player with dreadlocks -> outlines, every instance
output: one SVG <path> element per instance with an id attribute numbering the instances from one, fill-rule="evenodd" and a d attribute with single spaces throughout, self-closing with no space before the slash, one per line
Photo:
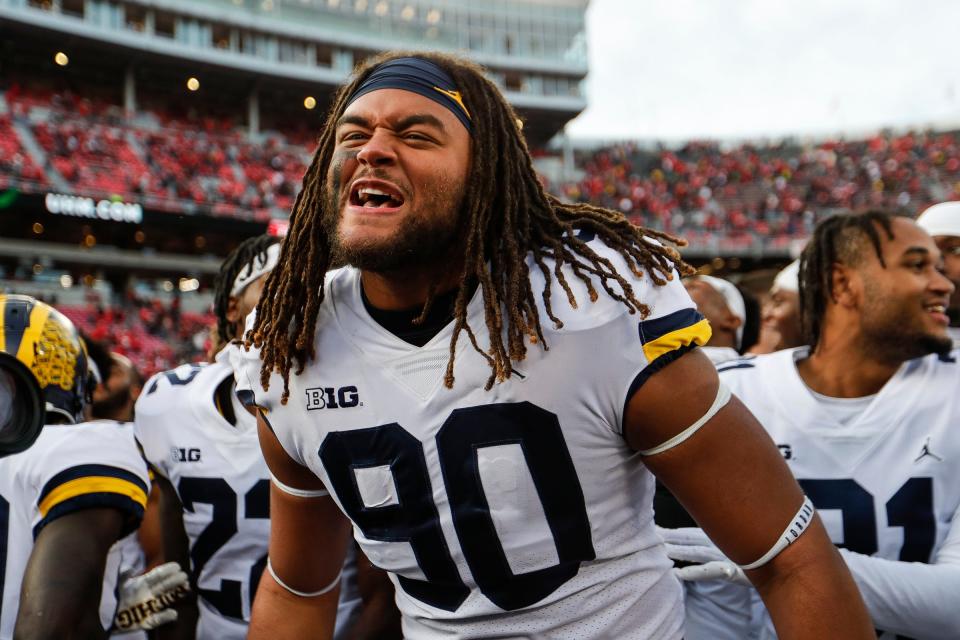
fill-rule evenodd
<path id="1" fill-rule="evenodd" d="M 800 260 L 801 317 L 809 347 L 789 349 L 721 366 L 721 378 L 739 395 L 783 450 L 791 470 L 818 508 L 840 510 L 843 523 L 831 532 L 862 594 L 880 638 L 956 638 L 960 617 L 954 596 L 960 589 L 960 467 L 946 462 L 960 457 L 960 440 L 958 436 L 960 368 L 949 336 L 946 309 L 954 286 L 943 274 L 943 258 L 933 238 L 910 219 L 878 211 L 833 216 L 819 223 Z M 687 548 L 684 560 L 711 560 L 706 565 L 681 569 L 682 577 L 744 579 L 733 566 L 709 553 L 694 559 Z M 762 628 L 745 628 L 737 637 L 773 637 L 769 622 L 746 607 L 742 613 Z M 710 541 L 687 534 L 687 541 L 703 553 Z M 688 626 L 688 638 L 724 636 L 713 631 L 693 637 Z"/>
<path id="2" fill-rule="evenodd" d="M 269 560 L 254 607 L 250 638 L 328 637 L 350 525 L 367 557 L 392 575 L 407 638 L 459 637 L 680 638 L 682 631 L 681 591 L 652 525 L 653 473 L 657 473 L 730 555 L 747 564 L 775 614 L 783 637 L 869 637 L 870 630 L 854 585 L 772 443 L 745 410 L 723 390 L 709 361 L 695 349 L 710 333 L 678 280 L 685 268 L 667 236 L 639 229 L 617 213 L 585 205 L 566 205 L 542 191 L 512 108 L 476 65 L 435 53 L 393 53 L 364 64 L 336 96 L 297 201 L 277 268 L 267 281 L 248 339 L 252 347 L 237 366 L 238 388 L 259 410 L 261 447 L 271 471 L 272 529 Z"/>
<path id="3" fill-rule="evenodd" d="M 191 574 L 197 596 L 180 605 L 180 621 L 164 630 L 164 637 L 238 639 L 246 637 L 252 599 L 264 565 L 269 529 L 269 472 L 259 452 L 255 420 L 236 399 L 232 369 L 228 361 L 242 335 L 244 318 L 256 306 L 267 274 L 276 266 L 280 247 L 278 238 L 264 235 L 244 240 L 224 261 L 215 280 L 215 312 L 218 334 L 222 340 L 215 362 L 207 365 L 189 364 L 154 376 L 145 387 L 135 411 L 135 432 L 155 476 L 155 487 L 140 536 L 150 565 L 162 560 L 176 560 Z M 392 590 L 385 577 L 381 582 L 388 588 L 363 599 L 357 587 L 356 563 L 351 554 L 344 589 L 338 638 L 350 637 L 362 608 L 369 618 L 373 609 L 360 607 L 364 599 L 391 607 Z M 377 628 L 390 623 L 389 609 L 381 608 L 374 616 Z"/>

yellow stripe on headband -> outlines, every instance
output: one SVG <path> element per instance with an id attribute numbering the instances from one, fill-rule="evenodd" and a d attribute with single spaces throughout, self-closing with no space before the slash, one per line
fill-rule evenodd
<path id="1" fill-rule="evenodd" d="M 471 115 L 467 108 L 466 108 L 461 95 L 459 91 L 455 91 L 445 90 L 434 85 L 433 89 L 442 94 L 445 95 L 456 102 L 467 116 L 467 117 L 472 119 Z"/>

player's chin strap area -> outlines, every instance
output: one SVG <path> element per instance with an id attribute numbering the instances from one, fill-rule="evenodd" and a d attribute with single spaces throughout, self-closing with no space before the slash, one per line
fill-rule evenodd
<path id="1" fill-rule="evenodd" d="M 342 577 L 343 570 L 340 571 L 331 583 L 319 590 L 312 592 L 305 592 L 294 589 L 281 580 L 273 568 L 271 561 L 268 556 L 267 563 L 267 569 L 277 584 L 289 592 L 300 597 L 314 597 L 326 594 L 339 585 Z"/>
<path id="2" fill-rule="evenodd" d="M 766 564 L 775 557 L 788 546 L 797 540 L 812 522 L 815 509 L 812 502 L 808 497 L 804 496 L 804 500 L 798 512 L 772 547 L 762 556 L 757 560 L 751 563 L 738 566 L 745 570 L 756 569 Z"/>
<path id="3" fill-rule="evenodd" d="M 329 492 L 325 490 L 310 490 L 298 489 L 285 484 L 280 481 L 271 472 L 270 476 L 274 486 L 284 493 L 297 497 L 304 498 L 308 498 L 325 497 L 329 495 Z"/>
<path id="4" fill-rule="evenodd" d="M 720 380 L 715 400 L 705 414 L 693 424 L 668 440 L 657 446 L 650 449 L 639 451 L 642 456 L 650 456 L 658 454 L 673 448 L 690 438 L 705 424 L 728 403 L 731 397 L 731 393 L 728 387 Z"/>

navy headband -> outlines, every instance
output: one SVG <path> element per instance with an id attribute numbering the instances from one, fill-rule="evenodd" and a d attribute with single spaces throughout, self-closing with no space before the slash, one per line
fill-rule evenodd
<path id="1" fill-rule="evenodd" d="M 457 117 L 467 130 L 471 132 L 470 114 L 463 102 L 461 95 L 449 74 L 433 62 L 421 58 L 405 57 L 387 61 L 375 68 L 353 93 L 347 101 L 346 107 L 365 94 L 382 89 L 399 89 L 413 92 L 430 99 L 447 108 Z"/>

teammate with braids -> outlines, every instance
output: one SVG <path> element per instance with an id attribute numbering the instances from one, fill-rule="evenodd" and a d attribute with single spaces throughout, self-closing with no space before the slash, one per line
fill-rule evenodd
<path id="1" fill-rule="evenodd" d="M 714 368 L 696 348 L 710 333 L 678 280 L 685 268 L 668 236 L 638 229 L 617 213 L 585 205 L 567 205 L 543 193 L 511 107 L 472 63 L 434 53 L 388 54 L 363 65 L 336 97 L 292 214 L 290 231 L 247 334 L 252 347 L 237 366 L 238 392 L 259 408 L 260 444 L 271 470 L 272 526 L 269 561 L 255 602 L 250 638 L 330 637 L 343 554 L 351 530 L 370 561 L 391 573 L 406 638 L 681 638 L 681 590 L 652 524 L 653 471 L 667 484 L 726 551 L 749 566 L 785 638 L 869 638 L 870 628 L 852 581 L 776 449 L 748 413 L 719 386 Z"/>
<path id="2" fill-rule="evenodd" d="M 255 420 L 235 398 L 232 370 L 227 360 L 236 346 L 229 343 L 242 335 L 244 317 L 255 308 L 267 273 L 275 266 L 280 249 L 278 237 L 260 236 L 243 241 L 224 261 L 215 281 L 215 311 L 218 337 L 222 338 L 215 362 L 208 365 L 186 365 L 154 376 L 145 386 L 135 414 L 137 438 L 156 477 L 155 490 L 140 536 L 150 565 L 163 560 L 176 560 L 190 573 L 197 587 L 197 598 L 182 605 L 179 623 L 159 631 L 164 637 L 212 639 L 246 638 L 251 602 L 264 567 L 270 516 L 269 474 L 259 450 Z M 341 633 L 348 634 L 361 608 L 355 564 L 351 559 L 341 613 Z M 387 605 L 391 608 L 389 583 L 385 580 Z"/>
<path id="3" fill-rule="evenodd" d="M 801 322 L 808 345 L 721 366 L 721 376 L 754 412 L 782 450 L 793 473 L 818 508 L 840 512 L 830 532 L 857 583 L 876 627 L 884 632 L 878 637 L 956 638 L 960 627 L 956 595 L 960 590 L 960 439 L 955 432 L 960 412 L 956 391 L 960 382 L 960 371 L 948 332 L 947 306 L 954 288 L 943 272 L 943 257 L 934 240 L 912 220 L 878 211 L 833 216 L 820 223 L 800 259 Z M 700 578 L 721 575 L 737 578 L 737 572 L 720 560 L 709 566 L 680 570 Z M 768 621 L 762 616 L 751 637 L 773 637 Z"/>

